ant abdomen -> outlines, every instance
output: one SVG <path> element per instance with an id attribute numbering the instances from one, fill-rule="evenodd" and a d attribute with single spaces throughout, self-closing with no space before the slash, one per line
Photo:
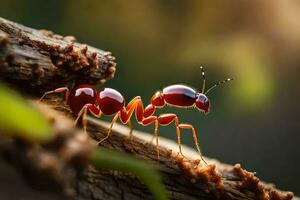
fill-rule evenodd
<path id="1" fill-rule="evenodd" d="M 77 115 L 84 106 L 84 105 L 89 104 L 94 104 L 96 100 L 97 96 L 97 93 L 95 89 L 90 85 L 86 84 L 82 85 L 80 85 L 72 89 L 68 98 L 67 103 L 70 107 L 73 113 Z"/>
<path id="2" fill-rule="evenodd" d="M 125 103 L 124 97 L 116 90 L 109 88 L 103 88 L 98 92 L 97 99 L 96 99 L 98 103 L 100 111 L 104 114 L 107 115 L 112 115 L 117 113 L 124 107 Z"/>

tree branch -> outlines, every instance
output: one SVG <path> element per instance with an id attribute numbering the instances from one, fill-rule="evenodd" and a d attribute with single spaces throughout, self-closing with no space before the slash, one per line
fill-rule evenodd
<path id="1" fill-rule="evenodd" d="M 0 70 L 1 78 L 11 83 L 15 83 L 19 86 L 27 88 L 31 93 L 35 91 L 47 90 L 70 84 L 88 83 L 93 84 L 98 83 L 102 83 L 109 79 L 113 78 L 116 64 L 111 53 L 85 45 L 76 42 L 76 39 L 72 36 L 68 36 L 64 37 L 47 30 L 35 30 L 7 20 L 0 17 Z"/>

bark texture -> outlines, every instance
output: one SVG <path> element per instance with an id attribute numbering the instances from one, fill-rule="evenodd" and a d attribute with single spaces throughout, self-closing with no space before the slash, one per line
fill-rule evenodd
<path id="1" fill-rule="evenodd" d="M 92 148 L 98 148 L 94 140 L 98 141 L 106 135 L 108 129 L 99 124 L 97 120 L 90 120 L 88 127 L 89 136 L 74 127 L 73 118 L 69 110 L 61 104 L 61 99 L 45 103 L 33 102 L 53 125 L 55 138 L 47 144 L 30 144 L 22 140 L 9 138 L 2 141 L 0 146 L 3 157 L 17 168 L 31 185 L 40 190 L 48 191 L 75 199 L 154 199 L 145 186 L 133 175 L 114 171 L 97 169 L 87 163 L 88 158 Z M 207 158 L 208 166 L 201 166 L 187 160 L 177 154 L 177 148 L 173 149 L 168 148 L 173 146 L 178 147 L 171 141 L 161 141 L 160 150 L 160 159 L 158 164 L 155 145 L 144 145 L 143 134 L 134 130 L 134 138 L 130 140 L 127 135 L 129 129 L 117 125 L 110 138 L 100 145 L 102 146 L 133 154 L 147 161 L 160 171 L 169 194 L 170 199 L 233 199 L 286 200 L 294 198 L 292 193 L 279 191 L 272 186 L 261 182 L 254 174 L 243 169 L 239 164 L 232 166 Z M 185 154 L 193 160 L 194 150 L 185 149 Z"/>
<path id="2" fill-rule="evenodd" d="M 30 89 L 31 93 L 35 91 L 47 90 L 67 85 L 68 84 L 90 83 L 91 84 L 102 83 L 114 77 L 116 63 L 114 61 L 115 59 L 110 52 L 94 48 L 90 46 L 81 44 L 76 41 L 75 37 L 71 36 L 61 36 L 46 30 L 35 30 L 7 20 L 0 17 L 0 68 L 1 78 L 12 83 L 16 83 L 19 87 L 21 86 L 26 89 Z"/>
<path id="3" fill-rule="evenodd" d="M 42 144 L 30 143 L 18 138 L 0 137 L 0 151 L 2 158 L 15 167 L 17 172 L 23 175 L 27 182 L 16 191 L 14 187 L 3 190 L 8 183 L 2 182 L 3 186 L 0 190 L 0 197 L 11 197 L 15 195 L 15 199 L 31 199 L 32 197 L 58 199 L 68 198 L 81 200 L 92 199 L 98 200 L 103 199 L 154 199 L 145 186 L 134 175 L 107 170 L 96 169 L 87 162 L 92 148 L 99 148 L 95 142 L 106 136 L 107 129 L 96 120 L 90 119 L 88 127 L 88 135 L 84 134 L 80 129 L 73 127 L 74 117 L 68 108 L 62 104 L 62 100 L 54 97 L 44 103 L 33 101 L 32 104 L 38 108 L 47 118 L 53 127 L 55 137 L 50 142 Z M 79 43 L 75 43 L 73 37 L 64 37 L 56 35 L 51 32 L 34 30 L 0 18 L 0 79 L 14 84 L 17 89 L 25 90 L 27 94 L 34 95 L 45 92 L 45 88 L 51 88 L 72 83 L 80 83 L 81 81 L 91 83 L 103 82 L 107 79 L 112 78 L 115 71 L 114 59 L 111 54 L 88 46 L 83 48 Z M 255 174 L 242 169 L 239 164 L 232 166 L 207 158 L 209 165 L 205 166 L 187 160 L 177 154 L 177 144 L 160 138 L 160 161 L 157 160 L 156 147 L 152 145 L 145 145 L 145 135 L 134 130 L 134 137 L 130 140 L 127 136 L 128 129 L 117 125 L 110 138 L 101 144 L 104 148 L 109 148 L 130 153 L 146 160 L 160 171 L 169 194 L 170 199 L 230 199 L 288 200 L 293 198 L 293 193 L 278 191 L 274 186 L 263 183 L 257 178 Z M 23 191 L 26 184 L 38 190 L 29 190 L 29 196 L 23 195 L 27 192 L 18 195 L 18 191 Z M 186 155 L 193 159 L 198 158 L 194 150 L 185 149 Z M 8 170 L 9 166 L 3 170 Z"/>

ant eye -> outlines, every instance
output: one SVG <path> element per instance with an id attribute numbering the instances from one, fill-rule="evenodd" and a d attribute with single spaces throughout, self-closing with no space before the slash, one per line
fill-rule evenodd
<path id="1" fill-rule="evenodd" d="M 207 97 L 203 95 L 199 95 L 199 98 L 198 98 L 200 102 L 204 104 L 205 103 L 209 100 L 208 99 Z"/>
<path id="2" fill-rule="evenodd" d="M 195 104 L 197 108 L 201 111 L 202 111 L 207 114 L 208 114 L 210 107 L 209 99 L 203 94 L 199 94 L 197 97 Z"/>

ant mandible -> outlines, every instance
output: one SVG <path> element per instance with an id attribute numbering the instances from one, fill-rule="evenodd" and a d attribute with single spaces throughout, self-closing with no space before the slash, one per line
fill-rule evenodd
<path id="1" fill-rule="evenodd" d="M 130 120 L 135 110 L 136 119 L 138 123 L 144 126 L 147 126 L 153 123 L 155 127 L 154 134 L 156 141 L 157 154 L 159 160 L 158 135 L 158 125 L 167 126 L 173 122 L 175 123 L 179 149 L 179 153 L 183 156 L 181 145 L 181 134 L 180 129 L 191 129 L 196 148 L 203 162 L 207 164 L 202 156 L 195 129 L 191 124 L 186 124 L 180 123 L 178 117 L 172 113 L 162 114 L 157 117 L 154 114 L 156 108 L 161 108 L 167 105 L 182 108 L 195 107 L 206 115 L 210 112 L 210 102 L 206 94 L 216 87 L 234 79 L 226 79 L 215 84 L 207 90 L 205 92 L 205 73 L 203 67 L 200 67 L 202 72 L 203 84 L 201 92 L 197 92 L 189 86 L 178 84 L 165 87 L 162 91 L 158 91 L 152 96 L 150 104 L 144 108 L 142 100 L 140 96 L 134 97 L 125 107 L 125 99 L 117 90 L 109 88 L 101 88 L 98 93 L 91 85 L 85 84 L 74 87 L 70 93 L 68 87 L 63 87 L 50 91 L 44 93 L 40 100 L 41 100 L 47 95 L 53 93 L 60 93 L 65 92 L 65 102 L 77 117 L 75 124 L 77 124 L 78 120 L 82 117 L 83 126 L 86 130 L 86 122 L 85 118 L 88 112 L 99 119 L 102 114 L 107 115 L 114 115 L 113 120 L 112 120 L 106 137 L 99 141 L 99 144 L 108 138 L 111 132 L 113 126 L 119 117 L 123 124 L 127 124 L 129 126 L 130 130 L 129 136 L 131 137 L 132 133 L 132 126 Z"/>

